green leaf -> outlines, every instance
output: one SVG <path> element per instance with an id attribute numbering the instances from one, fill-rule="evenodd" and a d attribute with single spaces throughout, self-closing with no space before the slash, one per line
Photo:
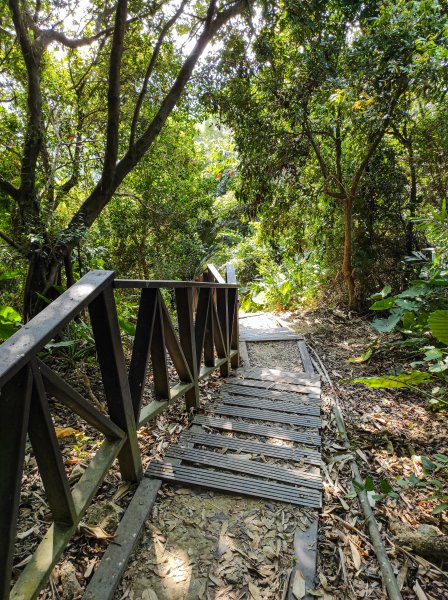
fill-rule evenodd
<path id="1" fill-rule="evenodd" d="M 435 455 L 434 453 L 434 458 L 435 458 L 439 461 L 444 463 L 448 463 L 448 456 L 443 454 L 437 453 Z"/>
<path id="2" fill-rule="evenodd" d="M 369 476 L 365 479 L 364 488 L 366 491 L 375 491 L 375 485 L 371 477 Z"/>
<path id="3" fill-rule="evenodd" d="M 404 309 L 408 311 L 419 310 L 417 309 L 421 308 L 421 304 L 415 301 L 406 300 L 406 299 L 397 298 L 394 303 L 399 307 Z"/>
<path id="4" fill-rule="evenodd" d="M 14 279 L 20 275 L 20 272 L 16 271 L 10 271 L 8 272 L 4 272 L 0 274 L 0 281 L 4 281 Z"/>
<path id="5" fill-rule="evenodd" d="M 373 353 L 373 349 L 369 348 L 368 350 L 361 355 L 357 357 L 350 358 L 349 357 L 348 362 L 357 364 L 367 362 L 371 357 Z"/>
<path id="6" fill-rule="evenodd" d="M 425 352 L 424 359 L 424 360 L 428 361 L 435 360 L 439 360 L 443 357 L 443 353 L 438 349 L 436 347 Z"/>
<path id="7" fill-rule="evenodd" d="M 400 321 L 403 315 L 402 309 L 393 309 L 389 317 L 385 319 L 377 319 L 372 322 L 372 327 L 381 333 L 387 333 L 392 331 Z"/>
<path id="8" fill-rule="evenodd" d="M 381 480 L 380 484 L 380 488 L 381 492 L 385 494 L 390 494 L 388 493 L 393 492 L 393 489 L 389 482 L 385 480 Z"/>
<path id="9" fill-rule="evenodd" d="M 442 503 L 433 508 L 432 513 L 432 514 L 436 515 L 441 513 L 447 510 L 448 508 L 448 503 Z"/>
<path id="10" fill-rule="evenodd" d="M 431 313 L 428 318 L 428 325 L 433 336 L 439 341 L 445 344 L 448 344 L 448 310 L 438 310 Z"/>
<path id="11" fill-rule="evenodd" d="M 437 468 L 437 464 L 431 461 L 428 457 L 422 455 L 421 459 L 422 465 L 424 470 L 430 472 L 436 469 Z"/>
<path id="12" fill-rule="evenodd" d="M 393 307 L 395 303 L 395 298 L 393 297 L 389 297 L 391 298 L 386 298 L 375 302 L 370 306 L 370 310 L 387 310 Z"/>
<path id="13" fill-rule="evenodd" d="M 20 322 L 21 318 L 20 314 L 11 307 L 2 305 L 1 307 L 0 305 L 0 321 L 13 323 L 16 322 Z"/>
<path id="14" fill-rule="evenodd" d="M 136 331 L 136 327 L 134 324 L 120 316 L 118 316 L 119 325 L 127 335 L 134 336 Z"/>
<path id="15" fill-rule="evenodd" d="M 420 385 L 425 384 L 431 381 L 431 376 L 428 372 L 413 371 L 409 373 L 403 373 L 399 375 L 388 375 L 376 377 L 354 378 L 356 379 L 350 380 L 354 383 L 360 383 L 371 388 L 380 388 L 387 389 L 402 388 L 411 385 Z"/>
<path id="16" fill-rule="evenodd" d="M 423 296 L 427 295 L 431 292 L 431 288 L 426 284 L 420 284 L 412 287 L 402 292 L 398 296 L 398 298 L 414 298 Z"/>
<path id="17" fill-rule="evenodd" d="M 390 285 L 386 285 L 381 291 L 370 296 L 369 298 L 373 300 L 379 300 L 385 298 L 390 294 L 392 289 Z"/>

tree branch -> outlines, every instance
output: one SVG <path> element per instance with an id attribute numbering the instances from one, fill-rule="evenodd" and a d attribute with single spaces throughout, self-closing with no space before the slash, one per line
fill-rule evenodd
<path id="1" fill-rule="evenodd" d="M 142 104 L 147 91 L 149 81 L 156 63 L 164 40 L 169 31 L 182 13 L 185 6 L 188 0 L 182 0 L 181 4 L 175 13 L 164 25 L 159 35 L 151 56 L 147 69 L 142 87 L 138 98 L 136 104 L 131 125 L 129 141 L 129 149 L 133 146 L 135 141 L 135 137 L 138 120 Z"/>
<path id="2" fill-rule="evenodd" d="M 19 189 L 6 180 L 4 179 L 0 176 L 0 190 L 4 191 L 5 192 L 9 195 L 15 200 L 17 201 L 19 199 L 20 195 Z"/>
<path id="3" fill-rule="evenodd" d="M 4 241 L 18 252 L 22 257 L 27 258 L 29 257 L 29 254 L 12 240 L 11 238 L 1 231 L 0 232 L 0 238 L 4 240 Z"/>

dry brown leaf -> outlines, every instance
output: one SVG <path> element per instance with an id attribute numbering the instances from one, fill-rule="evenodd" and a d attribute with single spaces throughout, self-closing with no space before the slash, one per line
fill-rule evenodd
<path id="1" fill-rule="evenodd" d="M 102 528 L 100 526 L 90 525 L 85 524 L 81 522 L 81 528 L 90 536 L 100 540 L 105 540 L 112 539 L 114 536 L 108 533 Z"/>
<path id="2" fill-rule="evenodd" d="M 428 600 L 428 598 L 427 596 L 421 587 L 418 581 L 416 581 L 414 587 L 413 585 L 413 590 L 415 593 L 418 599 L 419 600 Z"/>
<path id="3" fill-rule="evenodd" d="M 292 592 L 294 596 L 297 600 L 300 600 L 305 597 L 306 593 L 306 586 L 305 579 L 301 571 L 297 568 L 294 573 L 294 576 L 292 588 Z"/>
<path id="4" fill-rule="evenodd" d="M 399 587 L 401 591 L 406 580 L 409 564 L 408 560 L 406 558 L 405 561 L 397 577 L 397 583 Z"/>
<path id="5" fill-rule="evenodd" d="M 356 546 L 353 541 L 349 539 L 349 543 L 352 555 L 355 568 L 358 570 L 360 569 L 362 563 L 362 559 L 360 554 Z"/>
<path id="6" fill-rule="evenodd" d="M 253 582 L 249 581 L 248 585 L 250 594 L 253 599 L 254 600 L 262 600 L 262 597 L 259 589 Z"/>
<path id="7" fill-rule="evenodd" d="M 74 429 L 75 428 L 67 427 L 55 427 L 55 431 L 57 439 L 61 439 L 75 435 L 79 435 L 80 433 L 79 431 Z"/>

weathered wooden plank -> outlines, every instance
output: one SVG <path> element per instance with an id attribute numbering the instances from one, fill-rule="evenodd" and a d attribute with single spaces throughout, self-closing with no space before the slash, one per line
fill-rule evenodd
<path id="1" fill-rule="evenodd" d="M 139 419 L 138 429 L 154 418 L 168 407 L 169 401 L 167 400 L 155 400 L 141 408 Z"/>
<path id="2" fill-rule="evenodd" d="M 221 275 L 216 267 L 212 264 L 207 264 L 208 277 L 208 281 L 215 281 L 215 282 L 224 284 L 226 283 L 224 279 Z"/>
<path id="3" fill-rule="evenodd" d="M 244 341 L 254 343 L 259 342 L 282 341 L 292 341 L 303 340 L 303 336 L 285 328 L 261 329 L 242 327 L 240 330 L 240 339 Z"/>
<path id="4" fill-rule="evenodd" d="M 217 448 L 226 449 L 284 460 L 299 462 L 316 466 L 321 466 L 321 460 L 320 453 L 309 449 L 297 448 L 292 448 L 256 441 L 235 437 L 224 436 L 216 433 L 212 434 L 191 432 L 190 430 L 183 433 L 180 438 L 180 443 L 187 442 L 197 445 L 207 446 Z M 313 477 L 319 477 L 318 475 L 312 474 L 308 474 Z"/>
<path id="5" fill-rule="evenodd" d="M 320 382 L 320 376 L 302 373 L 292 372 L 275 369 L 260 367 L 250 367 L 244 371 L 243 376 L 252 379 L 259 379 L 269 381 L 276 383 L 286 383 L 302 385 L 308 385 Z"/>
<path id="6" fill-rule="evenodd" d="M 153 333 L 155 317 L 155 313 L 157 305 L 157 290 L 151 289 L 142 289 L 140 298 L 136 329 L 133 346 L 128 378 L 135 419 L 138 421 L 141 404 L 145 386 L 149 360 L 150 356 L 150 350 Z"/>
<path id="7" fill-rule="evenodd" d="M 41 373 L 47 393 L 51 395 L 64 404 L 96 429 L 108 437 L 115 439 L 121 439 L 126 435 L 124 431 L 102 413 L 93 406 L 71 386 L 67 383 L 51 369 L 41 361 L 37 359 L 37 366 Z"/>
<path id="8" fill-rule="evenodd" d="M 303 367 L 305 372 L 313 375 L 315 374 L 315 370 L 310 357 L 305 341 L 299 341 L 298 346 L 300 353 Z"/>
<path id="9" fill-rule="evenodd" d="M 127 565 L 129 559 L 140 537 L 145 522 L 153 506 L 162 482 L 160 480 L 144 477 L 140 483 L 127 509 L 123 516 L 115 533 L 113 543 L 109 544 L 102 558 L 100 563 L 87 587 L 83 596 L 83 600 L 112 600 L 115 590 Z"/>
<path id="10" fill-rule="evenodd" d="M 243 396 L 249 396 L 284 401 L 299 402 L 303 404 L 312 404 L 320 406 L 320 394 L 307 394 L 289 393 L 273 390 L 266 390 L 262 388 L 257 388 L 248 386 L 234 385 L 227 384 L 222 390 L 227 394 L 233 394 Z"/>
<path id="11" fill-rule="evenodd" d="M 10 379 L 1 389 L 0 398 L 1 413 L 0 426 L 0 438 L 2 442 L 2 449 L 0 456 L 0 597 L 5 599 L 9 596 L 11 572 L 12 567 L 20 499 L 20 493 L 30 406 L 32 383 L 32 376 L 28 366 Z"/>
<path id="12" fill-rule="evenodd" d="M 298 402 L 285 402 L 269 399 L 269 400 L 248 396 L 225 395 L 223 394 L 220 399 L 223 404 L 227 404 L 239 406 L 245 406 L 251 408 L 258 408 L 287 413 L 309 415 L 318 417 L 320 414 L 320 407 L 318 406 L 306 404 L 301 404 Z"/>
<path id="13" fill-rule="evenodd" d="M 168 449 L 166 456 L 182 460 L 182 465 L 186 462 L 204 465 L 220 469 L 227 470 L 276 481 L 301 487 L 316 490 L 322 490 L 322 482 L 320 478 L 310 477 L 306 472 L 300 473 L 294 471 L 283 467 L 273 465 L 269 465 L 245 458 L 238 458 L 238 455 L 228 456 L 213 452 L 195 449 L 182 448 L 178 446 L 174 446 Z"/>
<path id="14" fill-rule="evenodd" d="M 137 440 L 135 419 L 121 340 L 113 290 L 109 286 L 89 304 L 89 310 L 99 363 L 110 417 L 127 434 L 125 443 L 119 457 L 122 478 L 134 481 L 140 479 L 142 472 L 141 459 Z"/>
<path id="15" fill-rule="evenodd" d="M 213 282 L 187 281 L 167 280 L 147 280 L 125 279 L 115 279 L 113 283 L 115 288 L 134 288 L 139 289 L 146 288 L 167 289 L 190 288 L 221 288 L 236 289 L 239 287 L 237 283 L 226 282 L 225 284 Z"/>
<path id="16" fill-rule="evenodd" d="M 175 295 L 178 321 L 179 337 L 181 346 L 192 376 L 194 385 L 191 390 L 186 392 L 186 403 L 187 409 L 195 408 L 199 408 L 200 404 L 198 381 L 198 367 L 196 357 L 196 351 L 195 332 L 193 314 L 193 292 L 192 288 L 180 288 L 175 290 Z"/>
<path id="17" fill-rule="evenodd" d="M 209 290 L 204 289 L 200 289 L 198 294 L 196 310 L 195 329 L 195 338 L 196 360 L 197 368 L 199 369 L 201 362 L 202 354 L 203 350 L 210 305 L 210 295 Z"/>
<path id="18" fill-rule="evenodd" d="M 199 468 L 174 465 L 167 462 L 158 462 L 152 461 L 144 475 L 165 480 L 220 490 L 245 495 L 260 497 L 266 500 L 274 500 L 314 508 L 321 508 L 321 494 L 317 491 L 313 497 L 298 488 L 277 483 L 271 483 L 256 479 L 221 472 L 215 472 Z"/>
<path id="19" fill-rule="evenodd" d="M 226 380 L 229 385 L 234 385 L 258 388 L 270 390 L 290 392 L 300 394 L 312 394 L 316 395 L 320 394 L 321 387 L 319 382 L 315 382 L 308 384 L 295 384 L 279 382 L 266 381 L 264 380 L 232 377 Z"/>
<path id="20" fill-rule="evenodd" d="M 320 446 L 321 441 L 320 436 L 311 434 L 307 432 L 304 433 L 286 429 L 237 421 L 215 417 L 197 415 L 194 420 L 195 423 L 212 428 L 220 429 L 271 438 L 292 441 L 313 446 Z"/>
<path id="21" fill-rule="evenodd" d="M 320 428 L 321 424 L 320 418 L 312 416 L 294 414 L 249 407 L 224 404 L 219 404 L 215 405 L 211 404 L 206 406 L 208 411 L 215 414 L 230 416 L 276 423 L 288 424 L 308 428 Z"/>
<path id="22" fill-rule="evenodd" d="M 31 365 L 33 376 L 33 385 L 29 416 L 28 433 L 45 490 L 54 521 L 61 524 L 70 525 L 76 523 L 76 512 L 61 452 L 50 413 L 48 402 L 40 372 L 34 361 Z"/>
<path id="23" fill-rule="evenodd" d="M 246 370 L 250 365 L 250 361 L 246 342 L 240 340 L 240 345 L 239 343 L 240 349 L 240 355 L 243 362 L 243 365 Z"/>
<path id="24" fill-rule="evenodd" d="M 302 576 L 305 580 L 305 584 L 306 590 L 311 590 L 315 588 L 315 581 L 317 561 L 318 521 L 316 517 L 306 530 L 296 529 L 294 537 L 294 545 L 296 561 L 290 578 L 287 595 L 287 600 L 297 600 L 297 596 L 293 593 L 294 585 L 294 579 L 298 570 Z M 316 596 L 306 593 L 302 600 L 314 600 Z"/>
<path id="25" fill-rule="evenodd" d="M 172 321 L 162 297 L 160 295 L 159 300 L 161 308 L 163 320 L 164 333 L 166 346 L 171 357 L 175 368 L 182 382 L 192 382 L 193 378 L 181 345 L 176 335 Z"/>
<path id="26" fill-rule="evenodd" d="M 114 276 L 114 271 L 96 270 L 88 273 L 77 282 L 7 340 L 0 345 L 0 385 L 3 386 L 6 381 L 21 370 L 46 344 L 106 287 L 110 284 Z"/>
<path id="27" fill-rule="evenodd" d="M 168 369 L 168 365 L 166 351 L 166 344 L 161 305 L 163 300 L 159 291 L 157 293 L 157 302 L 155 312 L 153 336 L 152 335 L 150 350 L 154 387 L 154 392 L 156 399 L 161 400 L 169 398 L 170 394 L 170 385 Z"/>

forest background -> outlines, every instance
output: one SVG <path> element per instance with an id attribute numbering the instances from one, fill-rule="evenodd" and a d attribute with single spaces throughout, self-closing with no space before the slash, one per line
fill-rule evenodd
<path id="1" fill-rule="evenodd" d="M 448 30 L 446 5 L 435 0 L 354 2 L 342 1 L 202 3 L 92 2 L 11 0 L 0 7 L 0 206 L 2 324 L 26 320 L 91 267 L 113 269 L 120 277 L 192 279 L 208 263 L 234 261 L 243 290 L 243 308 L 291 308 L 325 303 L 361 310 L 369 306 L 369 295 L 387 285 L 396 291 L 404 288 L 426 261 L 436 261 L 438 277 L 447 242 L 444 206 L 447 192 L 448 152 L 447 101 Z"/>

